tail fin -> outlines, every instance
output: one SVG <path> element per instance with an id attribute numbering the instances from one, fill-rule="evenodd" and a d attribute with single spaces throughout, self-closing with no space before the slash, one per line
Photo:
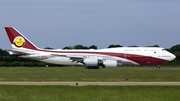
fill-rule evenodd
<path id="1" fill-rule="evenodd" d="M 13 48 L 23 48 L 37 50 L 39 49 L 30 41 L 19 32 L 14 28 L 12 27 L 5 27 L 5 29 L 10 41 Z"/>

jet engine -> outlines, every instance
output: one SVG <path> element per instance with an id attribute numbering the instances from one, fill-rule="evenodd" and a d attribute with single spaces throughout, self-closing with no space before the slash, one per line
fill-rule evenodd
<path id="1" fill-rule="evenodd" d="M 106 68 L 116 68 L 117 66 L 117 61 L 113 60 L 104 60 L 103 62 L 103 66 Z"/>
<path id="2" fill-rule="evenodd" d="M 86 67 L 91 66 L 98 66 L 98 59 L 94 58 L 85 58 L 83 62 L 84 62 L 85 66 L 88 66 Z"/>

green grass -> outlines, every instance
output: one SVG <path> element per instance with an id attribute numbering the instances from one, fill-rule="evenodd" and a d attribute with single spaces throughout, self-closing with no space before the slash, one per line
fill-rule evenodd
<path id="1" fill-rule="evenodd" d="M 180 97 L 180 86 L 44 86 L 20 85 L 22 86 L 14 85 L 0 85 L 0 101 L 67 101 L 71 100 L 76 101 L 179 101 Z M 147 82 L 154 81 L 180 81 L 180 67 L 162 67 L 161 70 L 158 70 L 154 67 L 119 67 L 114 69 L 106 68 L 101 68 L 98 70 L 93 70 L 84 69 L 84 67 L 66 67 L 68 68 L 63 67 L 59 68 L 60 67 L 38 67 L 0 67 L 0 81 L 126 81 L 126 77 L 130 81 L 149 81 Z"/>
<path id="2" fill-rule="evenodd" d="M 0 85 L 0 100 L 3 101 L 179 101 L 180 97 L 180 86 L 27 86 L 7 85 Z"/>
<path id="3" fill-rule="evenodd" d="M 137 82 L 146 81 L 148 82 L 153 81 L 180 81 L 180 68 L 178 67 L 161 67 L 161 69 L 159 70 L 155 68 L 157 67 L 120 67 L 112 69 L 113 68 L 101 68 L 97 70 L 98 69 L 86 69 L 83 67 L 35 67 L 1 67 L 0 70 L 0 81 L 105 81 L 116 81 L 114 82 L 122 81 L 126 81 L 127 78 L 129 82 L 130 81 L 139 81 Z"/>

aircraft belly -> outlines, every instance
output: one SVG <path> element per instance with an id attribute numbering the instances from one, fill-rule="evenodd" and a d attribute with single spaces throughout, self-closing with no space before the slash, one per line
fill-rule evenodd
<path id="1" fill-rule="evenodd" d="M 127 59 L 122 58 L 120 59 L 122 60 L 118 61 L 118 66 L 119 64 L 124 65 L 140 65 L 138 63 Z"/>

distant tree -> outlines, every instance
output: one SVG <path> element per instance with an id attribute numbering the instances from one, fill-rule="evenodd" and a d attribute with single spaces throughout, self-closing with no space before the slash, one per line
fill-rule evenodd
<path id="1" fill-rule="evenodd" d="M 146 46 L 149 47 L 161 47 L 159 45 L 155 45 L 153 46 Z"/>
<path id="2" fill-rule="evenodd" d="M 1 48 L 0 51 L 0 56 L 3 56 L 4 52 Z"/>
<path id="3" fill-rule="evenodd" d="M 9 56 L 9 53 L 5 50 L 0 49 L 0 56 Z"/>
<path id="4" fill-rule="evenodd" d="M 120 45 L 116 45 L 112 44 L 111 45 L 110 44 L 108 48 L 120 47 L 124 47 Z"/>
<path id="5" fill-rule="evenodd" d="M 140 47 L 135 45 L 133 46 L 127 46 L 130 47 Z"/>
<path id="6" fill-rule="evenodd" d="M 12 56 L 7 56 L 3 57 L 2 61 L 7 62 L 11 62 L 15 61 L 14 57 Z"/>
<path id="7" fill-rule="evenodd" d="M 88 48 L 90 49 L 97 49 L 97 46 L 93 45 Z"/>
<path id="8" fill-rule="evenodd" d="M 180 52 L 177 52 L 173 54 L 175 55 L 177 60 L 180 61 Z"/>
<path id="9" fill-rule="evenodd" d="M 45 49 L 53 50 L 53 48 L 47 47 Z"/>
<path id="10" fill-rule="evenodd" d="M 169 49 L 167 50 L 170 52 L 174 54 L 174 53 L 179 52 L 180 52 L 180 44 L 173 46 Z"/>
<path id="11" fill-rule="evenodd" d="M 75 45 L 74 47 L 72 46 L 67 46 L 62 49 L 97 49 L 97 46 L 93 45 L 89 47 L 81 45 Z"/>
<path id="12" fill-rule="evenodd" d="M 3 58 L 9 56 L 9 53 L 5 50 L 0 49 L 0 61 L 3 61 Z"/>
<path id="13" fill-rule="evenodd" d="M 4 60 L 3 59 L 3 56 L 0 56 L 0 61 Z"/>
<path id="14" fill-rule="evenodd" d="M 73 47 L 75 48 L 73 49 L 89 49 L 87 46 L 77 45 Z"/>
<path id="15" fill-rule="evenodd" d="M 73 49 L 75 48 L 71 46 L 67 46 L 62 49 Z"/>

